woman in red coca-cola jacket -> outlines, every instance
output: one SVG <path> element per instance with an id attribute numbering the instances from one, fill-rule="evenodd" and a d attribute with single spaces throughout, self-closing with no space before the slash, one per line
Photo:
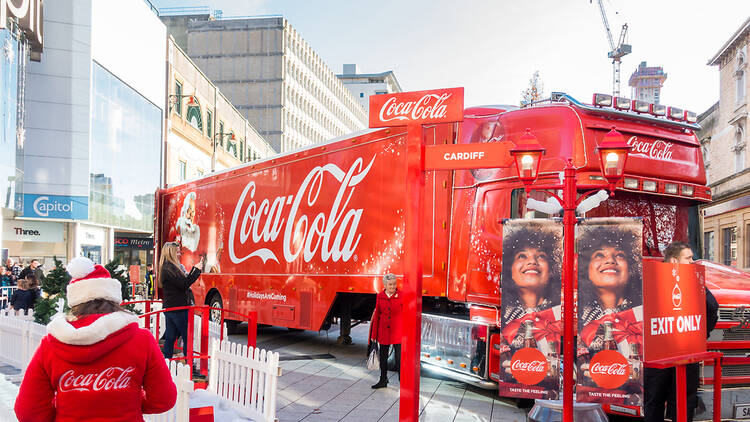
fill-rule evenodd
<path id="1" fill-rule="evenodd" d="M 395 274 L 386 274 L 383 278 L 384 290 L 377 295 L 375 310 L 371 320 L 371 331 L 370 336 L 372 341 L 377 341 L 380 346 L 380 378 L 378 383 L 372 386 L 373 389 L 383 388 L 387 386 L 388 381 L 387 376 L 388 365 L 387 363 L 390 346 L 393 346 L 396 362 L 396 367 L 400 374 L 400 351 L 402 331 L 401 326 L 402 299 L 400 294 L 397 289 L 397 280 Z"/>
<path id="2" fill-rule="evenodd" d="M 86 258 L 78 257 L 69 263 L 68 270 L 73 278 L 67 288 L 68 303 L 71 307 L 71 315 L 67 317 L 61 314 L 56 315 L 48 325 L 48 335 L 44 337 L 26 370 L 15 405 L 16 418 L 21 422 L 60 421 L 143 421 L 143 413 L 162 413 L 172 408 L 176 400 L 176 389 L 157 343 L 149 331 L 139 328 L 136 316 L 120 307 L 122 285 L 111 277 L 107 270 Z"/>

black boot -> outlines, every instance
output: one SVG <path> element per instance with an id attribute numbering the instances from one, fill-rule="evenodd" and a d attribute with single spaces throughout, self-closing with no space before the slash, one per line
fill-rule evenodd
<path id="1" fill-rule="evenodd" d="M 378 383 L 370 387 L 373 389 L 378 389 L 387 387 L 387 380 L 381 379 Z"/>

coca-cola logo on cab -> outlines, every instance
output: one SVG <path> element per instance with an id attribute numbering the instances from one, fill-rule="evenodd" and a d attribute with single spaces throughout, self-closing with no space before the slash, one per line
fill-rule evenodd
<path id="1" fill-rule="evenodd" d="M 125 368 L 117 367 L 109 367 L 98 372 L 86 374 L 78 374 L 73 370 L 69 370 L 62 374 L 59 380 L 58 385 L 60 392 L 80 391 L 82 392 L 122 390 L 129 387 L 134 367 Z"/>
<path id="2" fill-rule="evenodd" d="M 624 356 L 617 351 L 611 350 L 602 350 L 594 355 L 590 362 L 589 371 L 591 379 L 601 388 L 610 389 L 614 389 L 623 385 L 628 379 L 630 368 L 629 364 Z"/>
<path id="3" fill-rule="evenodd" d="M 526 385 L 535 385 L 542 381 L 546 376 L 548 363 L 545 356 L 538 349 L 526 347 L 519 350 L 512 356 L 510 366 L 511 372 L 514 378 L 519 382 Z"/>
<path id="4" fill-rule="evenodd" d="M 673 143 L 658 139 L 650 140 L 641 140 L 636 136 L 632 136 L 628 139 L 627 144 L 632 147 L 630 154 L 636 154 L 659 160 L 668 161 L 672 160 L 672 155 L 673 151 L 671 150 Z"/>
<path id="5" fill-rule="evenodd" d="M 362 157 L 356 159 L 346 171 L 331 163 L 313 168 L 305 177 L 294 194 L 277 196 L 273 198 L 256 198 L 256 184 L 253 180 L 247 184 L 238 199 L 232 218 L 229 233 L 228 250 L 231 261 L 237 264 L 253 257 L 260 258 L 265 264 L 269 259 L 279 263 L 278 248 L 271 245 L 281 234 L 283 259 L 287 262 L 294 262 L 301 254 L 305 262 L 309 262 L 316 256 L 323 262 L 347 262 L 353 255 L 362 236 L 359 230 L 364 208 L 350 208 L 349 204 L 357 187 L 366 178 L 375 160 L 374 156 L 365 168 Z M 308 216 L 304 211 L 313 208 L 325 210 Z"/>

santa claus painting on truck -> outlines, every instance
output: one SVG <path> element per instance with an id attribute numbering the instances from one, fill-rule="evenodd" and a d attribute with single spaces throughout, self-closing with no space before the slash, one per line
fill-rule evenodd
<path id="1" fill-rule="evenodd" d="M 342 320 L 341 340 L 347 340 L 351 320 L 370 320 L 383 275 L 393 272 L 402 282 L 405 224 L 406 128 L 396 127 L 367 130 L 158 190 L 157 194 L 156 251 L 167 241 L 181 241 L 183 263 L 188 269 L 204 255 L 210 269 L 191 287 L 196 302 L 243 313 L 257 311 L 258 323 L 307 330 L 327 329 L 333 322 Z M 592 104 L 584 104 L 563 93 L 553 93 L 551 99 L 520 108 L 512 106 L 484 106 L 464 109 L 464 122 L 424 125 L 425 144 L 515 143 L 530 127 L 547 152 L 539 170 L 539 183 L 556 182 L 568 158 L 572 159 L 580 183 L 608 185 L 601 175 L 596 146 L 614 125 L 633 148 L 614 194 L 581 217 L 639 217 L 643 219 L 642 252 L 644 259 L 660 257 L 665 246 L 675 240 L 688 240 L 698 252 L 700 231 L 697 206 L 711 200 L 693 113 L 615 98 L 596 93 Z M 422 315 L 422 365 L 449 377 L 485 388 L 494 388 L 508 376 L 503 366 L 501 281 L 503 257 L 503 218 L 555 218 L 530 206 L 514 167 L 500 167 L 477 170 L 446 170 L 426 172 L 424 197 Z M 750 291 L 750 276 L 713 263 L 697 262 L 706 266 L 706 283 L 721 304 L 719 329 L 710 337 L 709 348 L 729 351 L 740 348 L 725 333 L 736 325 L 730 312 L 739 306 L 750 307 L 750 294 L 739 295 L 738 286 Z M 750 383 L 750 360 L 743 355 L 725 366 L 737 377 L 725 379 L 724 402 L 729 409 L 740 396 L 732 394 L 732 384 Z M 619 406 L 609 411 L 638 416 L 639 407 Z M 532 193 L 531 199 L 547 201 L 541 193 Z"/>

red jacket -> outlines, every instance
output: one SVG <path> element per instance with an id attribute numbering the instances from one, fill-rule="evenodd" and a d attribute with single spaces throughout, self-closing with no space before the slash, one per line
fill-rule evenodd
<path id="1" fill-rule="evenodd" d="M 149 331 L 138 328 L 137 318 L 133 315 L 122 311 L 108 314 L 91 315 L 69 322 L 61 315 L 54 317 L 47 327 L 48 332 L 37 349 L 26 371 L 15 405 L 15 412 L 19 422 L 76 421 L 143 421 L 143 413 L 162 413 L 172 408 L 176 400 L 176 388 L 157 343 Z"/>
<path id="2" fill-rule="evenodd" d="M 389 298 L 384 291 L 377 295 L 375 310 L 372 317 L 371 338 L 384 345 L 401 344 L 402 330 L 401 326 L 402 299 L 400 291 L 396 290 L 396 292 Z"/>

